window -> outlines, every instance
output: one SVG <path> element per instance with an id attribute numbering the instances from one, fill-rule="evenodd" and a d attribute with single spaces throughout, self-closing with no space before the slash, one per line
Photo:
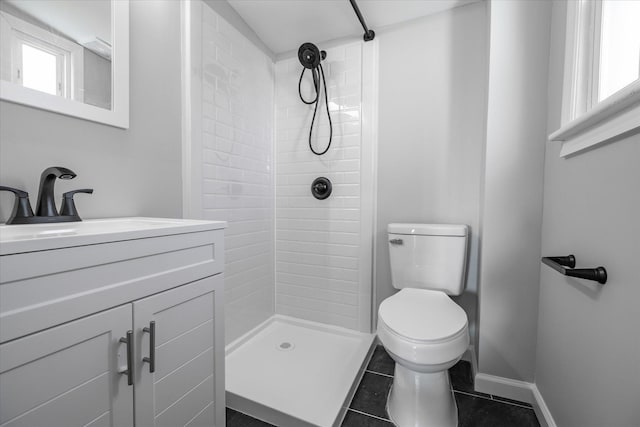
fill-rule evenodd
<path id="1" fill-rule="evenodd" d="M 640 1 L 610 1 L 602 1 L 601 8 L 601 30 L 597 102 L 602 101 L 625 87 L 640 77 Z"/>
<path id="2" fill-rule="evenodd" d="M 14 58 L 13 81 L 25 87 L 54 95 L 65 96 L 68 91 L 68 87 L 65 77 L 65 66 L 69 59 L 69 53 L 63 50 L 47 44 L 36 39 L 29 40 L 24 37 L 15 37 L 14 50 Z"/>
<path id="3" fill-rule="evenodd" d="M 2 79 L 24 87 L 49 94 L 79 101 L 83 101 L 83 61 L 83 48 L 74 42 L 9 14 L 0 11 L 1 34 L 0 43 L 1 75 Z"/>
<path id="4" fill-rule="evenodd" d="M 552 141 L 563 141 L 561 156 L 566 156 L 614 139 L 619 135 L 640 129 L 640 24 L 640 0 L 580 0 L 568 2 L 565 71 L 563 98 L 562 127 L 548 137 Z"/>
<path id="5" fill-rule="evenodd" d="M 24 43 L 21 50 L 22 58 L 22 64 L 17 77 L 21 78 L 23 86 L 54 95 L 58 94 L 62 90 L 61 73 L 58 72 L 59 68 L 59 58 L 55 55 Z"/>

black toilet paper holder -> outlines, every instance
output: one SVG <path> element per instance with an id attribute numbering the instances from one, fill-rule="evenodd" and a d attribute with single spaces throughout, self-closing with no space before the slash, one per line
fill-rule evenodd
<path id="1" fill-rule="evenodd" d="M 564 275 L 589 280 L 596 281 L 601 284 L 605 284 L 607 281 L 607 272 L 605 268 L 601 266 L 595 268 L 579 269 L 575 269 L 576 259 L 574 255 L 569 255 L 567 256 L 544 257 L 540 260 L 545 264 Z"/>

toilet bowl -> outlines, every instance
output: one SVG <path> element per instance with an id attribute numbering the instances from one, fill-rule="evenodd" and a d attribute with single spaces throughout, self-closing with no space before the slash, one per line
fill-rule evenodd
<path id="1" fill-rule="evenodd" d="M 459 361 L 469 345 L 468 324 L 465 312 L 445 294 L 439 291 L 406 288 L 383 301 L 380 307 L 377 332 L 379 340 L 396 363 L 393 386 L 388 400 L 387 409 L 391 420 L 399 427 L 452 427 L 457 425 L 457 409 L 451 388 L 447 369 Z"/>
<path id="2" fill-rule="evenodd" d="M 392 421 L 399 427 L 454 427 L 458 425 L 457 409 L 447 370 L 458 362 L 469 346 L 468 320 L 465 311 L 451 299 L 449 295 L 459 295 L 463 292 L 466 264 L 468 229 L 467 225 L 431 224 L 388 224 L 392 285 L 400 291 L 381 302 L 378 313 L 377 336 L 395 363 L 394 381 L 387 403 L 387 411 Z"/>

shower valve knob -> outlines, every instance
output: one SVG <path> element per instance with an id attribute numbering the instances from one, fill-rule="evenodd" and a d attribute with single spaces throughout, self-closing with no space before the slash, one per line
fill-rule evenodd
<path id="1" fill-rule="evenodd" d="M 324 177 L 317 177 L 313 182 L 311 186 L 311 190 L 312 194 L 316 199 L 323 200 L 327 198 L 331 195 L 332 190 L 332 186 L 331 182 L 328 178 Z"/>

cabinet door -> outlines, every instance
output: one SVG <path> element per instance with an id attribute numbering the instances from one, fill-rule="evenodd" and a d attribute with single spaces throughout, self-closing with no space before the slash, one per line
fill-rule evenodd
<path id="1" fill-rule="evenodd" d="M 198 427 L 224 425 L 224 348 L 222 322 L 214 322 L 215 315 L 222 309 L 221 291 L 222 275 L 217 275 L 134 302 L 134 329 L 136 333 L 136 368 L 135 413 L 137 427 Z M 155 328 L 155 348 L 151 348 L 151 332 Z M 145 358 L 154 359 L 155 371 L 151 372 L 151 363 L 145 362 Z M 149 322 L 156 322 L 152 328 Z"/>
<path id="2" fill-rule="evenodd" d="M 133 387 L 127 385 L 127 376 L 119 373 L 127 369 L 127 345 L 119 341 L 132 326 L 132 306 L 128 304 L 0 345 L 0 426 L 5 427 L 72 427 L 77 426 L 106 427 L 124 427 L 133 425 Z"/>

